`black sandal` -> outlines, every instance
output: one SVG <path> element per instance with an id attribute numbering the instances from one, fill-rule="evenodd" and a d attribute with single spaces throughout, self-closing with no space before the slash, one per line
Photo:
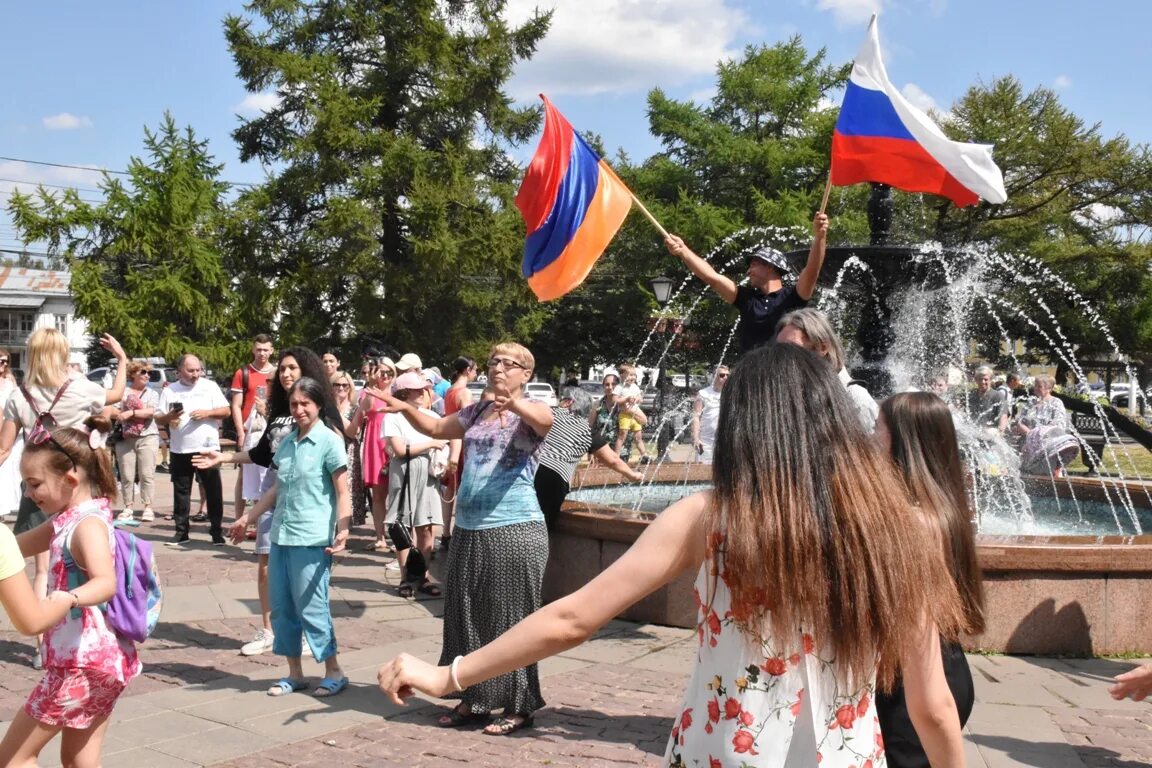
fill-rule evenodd
<path id="1" fill-rule="evenodd" d="M 458 705 L 447 714 L 440 717 L 437 722 L 439 727 L 448 728 L 456 728 L 484 722 L 490 718 L 490 713 L 471 712 L 465 713 L 461 711 L 465 704 L 462 703 Z"/>
<path id="2" fill-rule="evenodd" d="M 426 579 L 417 589 L 422 593 L 434 597 L 442 597 L 442 590 L 439 584 Z"/>
<path id="3" fill-rule="evenodd" d="M 510 716 L 504 715 L 491 722 L 482 732 L 486 735 L 493 736 L 506 736 L 522 729 L 531 728 L 534 723 L 534 717 L 531 715 L 514 715 Z M 513 717 L 521 717 L 522 719 L 518 722 L 511 719 Z"/>
<path id="4" fill-rule="evenodd" d="M 401 583 L 398 588 L 398 595 L 403 598 L 410 599 L 414 597 L 414 586 L 410 583 Z"/>

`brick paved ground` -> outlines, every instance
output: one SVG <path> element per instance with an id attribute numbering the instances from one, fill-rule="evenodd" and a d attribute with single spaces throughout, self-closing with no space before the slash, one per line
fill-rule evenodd
<path id="1" fill-rule="evenodd" d="M 303 768 L 307 766 L 515 766 L 657 766 L 693 659 L 693 636 L 688 631 L 613 621 L 594 641 L 541 665 L 542 687 L 549 705 L 538 714 L 536 728 L 503 738 L 486 737 L 476 730 L 445 731 L 433 725 L 441 705 L 418 699 L 405 709 L 392 706 L 374 688 L 375 669 L 402 649 L 431 660 L 438 657 L 441 600 L 405 601 L 395 596 L 395 571 L 386 570 L 391 556 L 355 550 L 371 541 L 368 529 L 358 531 L 351 551 L 334 569 L 332 600 L 342 661 L 353 682 L 347 693 L 326 702 L 301 694 L 272 700 L 263 691 L 284 672 L 275 657 L 242 658 L 236 650 L 257 628 L 253 557 L 248 549 L 208 547 L 206 525 L 193 526 L 194 545 L 185 552 L 157 549 L 166 588 L 164 625 L 141 649 L 146 672 L 130 686 L 119 703 L 105 748 L 105 768 L 215 765 L 233 768 Z M 1106 694 L 1106 680 L 1133 662 L 973 656 L 978 702 L 967 729 L 969 764 L 976 767 L 1036 766 L 1042 768 L 1152 765 L 1152 705 L 1113 701 Z M 8 721 L 40 676 L 30 668 L 29 646 L 0 616 L 0 720 Z M 171 536 L 171 522 L 159 521 L 136 530 L 159 541 Z M 157 509 L 170 507 L 170 484 L 160 475 Z M 57 765 L 54 744 L 42 756 L 41 765 Z M 305 671 L 317 678 L 320 667 L 306 663 Z"/>

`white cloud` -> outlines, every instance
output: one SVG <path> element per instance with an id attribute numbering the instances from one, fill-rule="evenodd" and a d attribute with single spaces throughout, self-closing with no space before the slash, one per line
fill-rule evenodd
<path id="1" fill-rule="evenodd" d="M 1061 74 L 1054 79 L 1053 84 L 1056 89 L 1065 89 L 1071 86 L 1072 82 L 1069 76 Z"/>
<path id="2" fill-rule="evenodd" d="M 860 24 L 868 22 L 872 15 L 880 12 L 883 4 L 881 0 L 817 0 L 817 9 L 824 11 L 830 11 L 833 15 L 837 24 L 845 26 Z"/>
<path id="3" fill-rule="evenodd" d="M 912 104 L 926 113 L 940 112 L 939 108 L 935 99 L 914 83 L 907 83 L 901 90 L 902 95 Z"/>
<path id="4" fill-rule="evenodd" d="M 280 95 L 276 93 L 250 93 L 238 104 L 232 109 L 242 115 L 253 116 L 268 112 L 277 107 L 281 101 Z"/>
<path id="5" fill-rule="evenodd" d="M 733 41 L 750 23 L 744 13 L 726 0 L 590 0 L 557 2 L 549 32 L 530 61 L 520 64 L 508 87 L 512 96 L 521 100 L 533 99 L 537 93 L 576 94 L 627 93 L 659 86 L 673 86 L 714 74 L 718 61 L 736 57 Z M 537 0 L 510 0 L 505 15 L 510 24 L 518 24 L 527 20 L 541 3 Z"/>
<path id="6" fill-rule="evenodd" d="M 75 168 L 62 168 L 38 165 L 17 161 L 0 161 L 0 178 L 14 181 L 0 181 L 0 202 L 6 203 L 11 193 L 17 189 L 25 194 L 33 194 L 39 184 L 52 185 L 46 188 L 51 192 L 62 193 L 57 187 L 80 187 L 90 190 L 97 190 L 104 176 L 98 171 Z M 97 192 L 81 191 L 81 196 L 89 199 L 98 197 Z"/>
<path id="7" fill-rule="evenodd" d="M 42 123 L 44 127 L 50 130 L 72 130 L 81 128 L 92 127 L 92 121 L 86 116 L 77 116 L 67 112 L 63 112 L 55 115 L 42 118 Z"/>

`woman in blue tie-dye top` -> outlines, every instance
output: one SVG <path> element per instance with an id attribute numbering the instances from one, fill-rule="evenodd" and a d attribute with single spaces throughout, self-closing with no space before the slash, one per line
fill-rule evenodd
<path id="1" fill-rule="evenodd" d="M 402 413 L 419 431 L 436 439 L 464 438 L 464 466 L 456 503 L 456 520 L 445 584 L 442 663 L 447 663 L 488 643 L 540 607 L 543 577 L 548 555 L 548 533 L 534 488 L 534 478 L 543 441 L 552 423 L 552 411 L 545 403 L 526 398 L 523 387 L 532 377 L 535 359 L 527 348 L 513 342 L 494 346 L 488 360 L 488 385 L 494 396 L 437 421 L 385 392 L 371 392 L 385 402 L 388 411 Z M 443 727 L 454 727 L 487 720 L 494 709 L 502 712 L 484 731 L 491 735 L 504 735 L 532 724 L 532 713 L 544 705 L 535 664 L 449 695 L 462 703 L 439 719 Z"/>

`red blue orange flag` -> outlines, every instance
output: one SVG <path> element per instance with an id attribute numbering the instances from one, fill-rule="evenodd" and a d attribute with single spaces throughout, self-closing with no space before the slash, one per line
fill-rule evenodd
<path id="1" fill-rule="evenodd" d="M 905 191 L 930 193 L 947 197 L 959 207 L 975 204 L 981 198 L 992 203 L 1004 203 L 1007 198 L 1002 173 L 993 160 L 991 146 L 953 141 L 946 136 L 927 114 L 911 104 L 889 80 L 881 58 L 876 19 L 873 15 L 865 41 L 854 63 L 832 141 L 831 184 L 841 186 L 867 181 L 884 183 Z"/>
<path id="2" fill-rule="evenodd" d="M 632 194 L 611 169 L 575 131 L 571 125 L 546 97 L 542 96 L 545 106 L 545 121 L 543 135 L 515 199 L 526 225 L 526 239 L 523 253 L 522 272 L 539 301 L 546 301 L 561 297 L 581 284 L 622 224 L 631 206 Z"/>

